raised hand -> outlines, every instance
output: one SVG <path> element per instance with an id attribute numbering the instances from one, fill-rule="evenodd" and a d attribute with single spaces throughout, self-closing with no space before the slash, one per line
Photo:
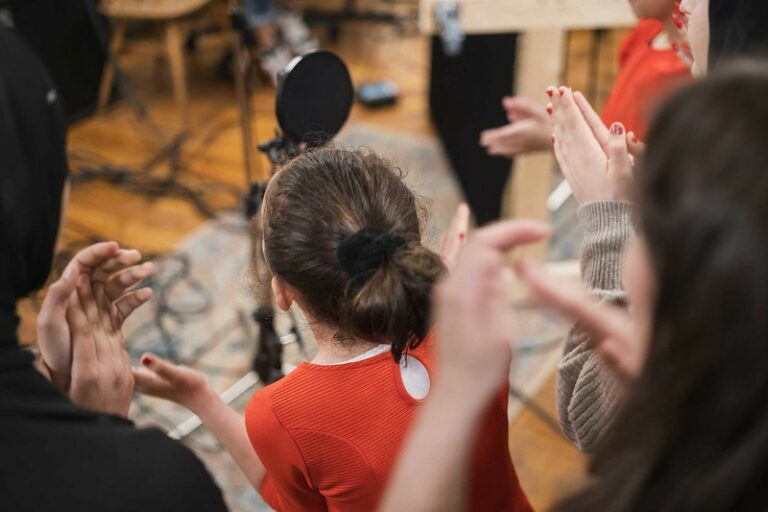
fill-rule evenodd
<path id="1" fill-rule="evenodd" d="M 673 49 L 681 60 L 691 71 L 693 67 L 694 60 L 690 45 L 688 41 L 688 14 L 681 9 L 680 3 L 675 2 L 674 6 L 673 21 L 676 28 L 676 32 L 672 46 Z"/>
<path id="2" fill-rule="evenodd" d="M 446 233 L 442 236 L 438 252 L 449 271 L 455 267 L 462 253 L 465 243 L 469 228 L 470 212 L 469 208 L 465 203 L 461 203 L 458 208 Z"/>
<path id="3" fill-rule="evenodd" d="M 505 254 L 516 246 L 539 241 L 549 234 L 548 226 L 536 222 L 515 220 L 502 222 L 477 231 L 468 241 L 464 254 L 453 272 L 437 286 L 435 294 L 435 314 L 439 331 L 438 356 L 440 375 L 436 386 L 441 389 L 447 388 L 482 405 L 484 399 L 490 397 L 508 377 L 512 349 L 517 337 L 517 325 L 504 274 L 508 271 Z"/>
<path id="4" fill-rule="evenodd" d="M 512 157 L 522 154 L 538 151 L 550 150 L 552 146 L 550 138 L 552 130 L 551 123 L 544 105 L 532 99 L 519 96 L 504 98 L 502 103 L 506 111 L 510 124 L 497 128 L 489 129 L 482 132 L 480 140 L 481 146 L 485 147 L 489 155 Z"/>
<path id="5" fill-rule="evenodd" d="M 558 88 L 550 87 L 547 92 L 551 99 L 555 154 L 565 177 L 577 201 L 581 204 L 597 201 L 610 200 L 627 200 L 632 179 L 633 166 L 628 150 L 627 135 L 622 123 L 614 123 L 608 132 L 584 98 L 565 87 Z"/>
<path id="6" fill-rule="evenodd" d="M 88 275 L 81 275 L 77 278 L 76 293 L 69 295 L 66 317 L 70 331 L 72 352 L 71 379 L 68 394 L 73 403 L 83 408 L 100 413 L 111 414 L 127 417 L 133 392 L 134 382 L 130 359 L 124 347 L 124 340 L 119 328 L 115 328 L 108 310 L 99 306 L 107 300 L 104 296 L 104 289 L 94 288 Z"/>
<path id="7" fill-rule="evenodd" d="M 37 319 L 37 328 L 38 340 L 42 361 L 55 386 L 63 391 L 68 391 L 72 361 L 72 349 L 70 327 L 67 321 L 67 308 L 69 299 L 73 295 L 80 276 L 88 275 L 93 287 L 104 290 L 102 307 L 108 312 L 113 328 L 120 329 L 124 320 L 137 308 L 150 299 L 152 295 L 151 289 L 144 288 L 128 292 L 126 291 L 154 272 L 154 265 L 150 263 L 137 265 L 141 258 L 141 254 L 134 250 L 120 249 L 115 242 L 102 242 L 90 246 L 80 251 L 67 266 L 59 279 L 50 286 Z"/>
<path id="8" fill-rule="evenodd" d="M 188 367 L 171 363 L 153 354 L 144 354 L 141 359 L 143 367 L 133 368 L 136 390 L 142 393 L 172 401 L 186 407 L 194 412 L 199 412 L 197 406 L 209 397 L 211 393 L 204 376 L 199 372 Z"/>
<path id="9" fill-rule="evenodd" d="M 582 290 L 574 289 L 557 284 L 538 266 L 529 262 L 517 262 L 514 268 L 521 280 L 527 284 L 535 298 L 579 325 L 583 329 L 591 334 L 596 343 L 596 348 L 605 360 L 609 364 L 621 375 L 628 379 L 636 379 L 640 374 L 644 365 L 647 343 L 639 334 L 626 311 L 618 307 L 600 303 Z"/>

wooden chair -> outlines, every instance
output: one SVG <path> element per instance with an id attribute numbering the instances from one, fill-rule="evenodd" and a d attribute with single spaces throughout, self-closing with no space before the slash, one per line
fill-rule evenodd
<path id="1" fill-rule="evenodd" d="M 110 42 L 108 61 L 104 68 L 99 93 L 98 107 L 100 112 L 104 109 L 111 95 L 119 53 L 123 46 L 127 24 L 132 21 L 150 21 L 159 24 L 164 40 L 164 52 L 170 67 L 175 99 L 178 107 L 183 125 L 187 127 L 188 117 L 188 99 L 183 48 L 184 41 L 182 21 L 204 7 L 212 0 L 101 0 L 100 11 L 112 21 L 113 31 Z"/>

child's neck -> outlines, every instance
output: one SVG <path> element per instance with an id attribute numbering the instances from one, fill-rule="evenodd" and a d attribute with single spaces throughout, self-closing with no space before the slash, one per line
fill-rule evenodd
<path id="1" fill-rule="evenodd" d="M 350 341 L 339 342 L 336 336 L 337 330 L 333 329 L 326 325 L 315 322 L 311 322 L 310 324 L 317 343 L 318 350 L 316 356 L 312 359 L 312 363 L 326 365 L 343 363 L 369 351 L 378 345 L 378 343 L 358 339 Z"/>

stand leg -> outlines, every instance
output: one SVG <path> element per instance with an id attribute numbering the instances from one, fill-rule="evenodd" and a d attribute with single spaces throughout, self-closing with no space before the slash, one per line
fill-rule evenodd
<path id="1" fill-rule="evenodd" d="M 165 33 L 166 50 L 171 70 L 175 99 L 181 115 L 182 125 L 186 128 L 188 125 L 188 103 L 187 88 L 184 64 L 183 43 L 181 35 L 181 30 L 178 21 L 170 21 L 166 24 Z"/>
<path id="2" fill-rule="evenodd" d="M 109 100 L 113 85 L 117 62 L 119 52 L 123 44 L 125 32 L 125 23 L 122 21 L 116 21 L 110 42 L 109 53 L 103 72 L 99 90 L 98 105 L 98 112 L 102 113 Z"/>

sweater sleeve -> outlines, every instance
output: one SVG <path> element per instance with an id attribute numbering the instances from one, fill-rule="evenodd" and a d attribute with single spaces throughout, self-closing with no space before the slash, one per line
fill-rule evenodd
<path id="1" fill-rule="evenodd" d="M 583 451 L 591 451 L 599 444 L 616 415 L 621 397 L 622 388 L 617 375 L 600 357 L 590 336 L 576 325 L 571 329 L 566 340 L 563 357 L 558 367 L 557 386 L 558 416 L 563 431 L 576 447 Z M 631 203 L 610 201 L 584 204 L 578 211 L 578 217 L 584 229 L 581 268 L 584 283 L 590 291 L 601 300 L 618 305 L 625 305 L 626 295 L 622 288 L 621 273 L 623 255 L 632 235 Z"/>

